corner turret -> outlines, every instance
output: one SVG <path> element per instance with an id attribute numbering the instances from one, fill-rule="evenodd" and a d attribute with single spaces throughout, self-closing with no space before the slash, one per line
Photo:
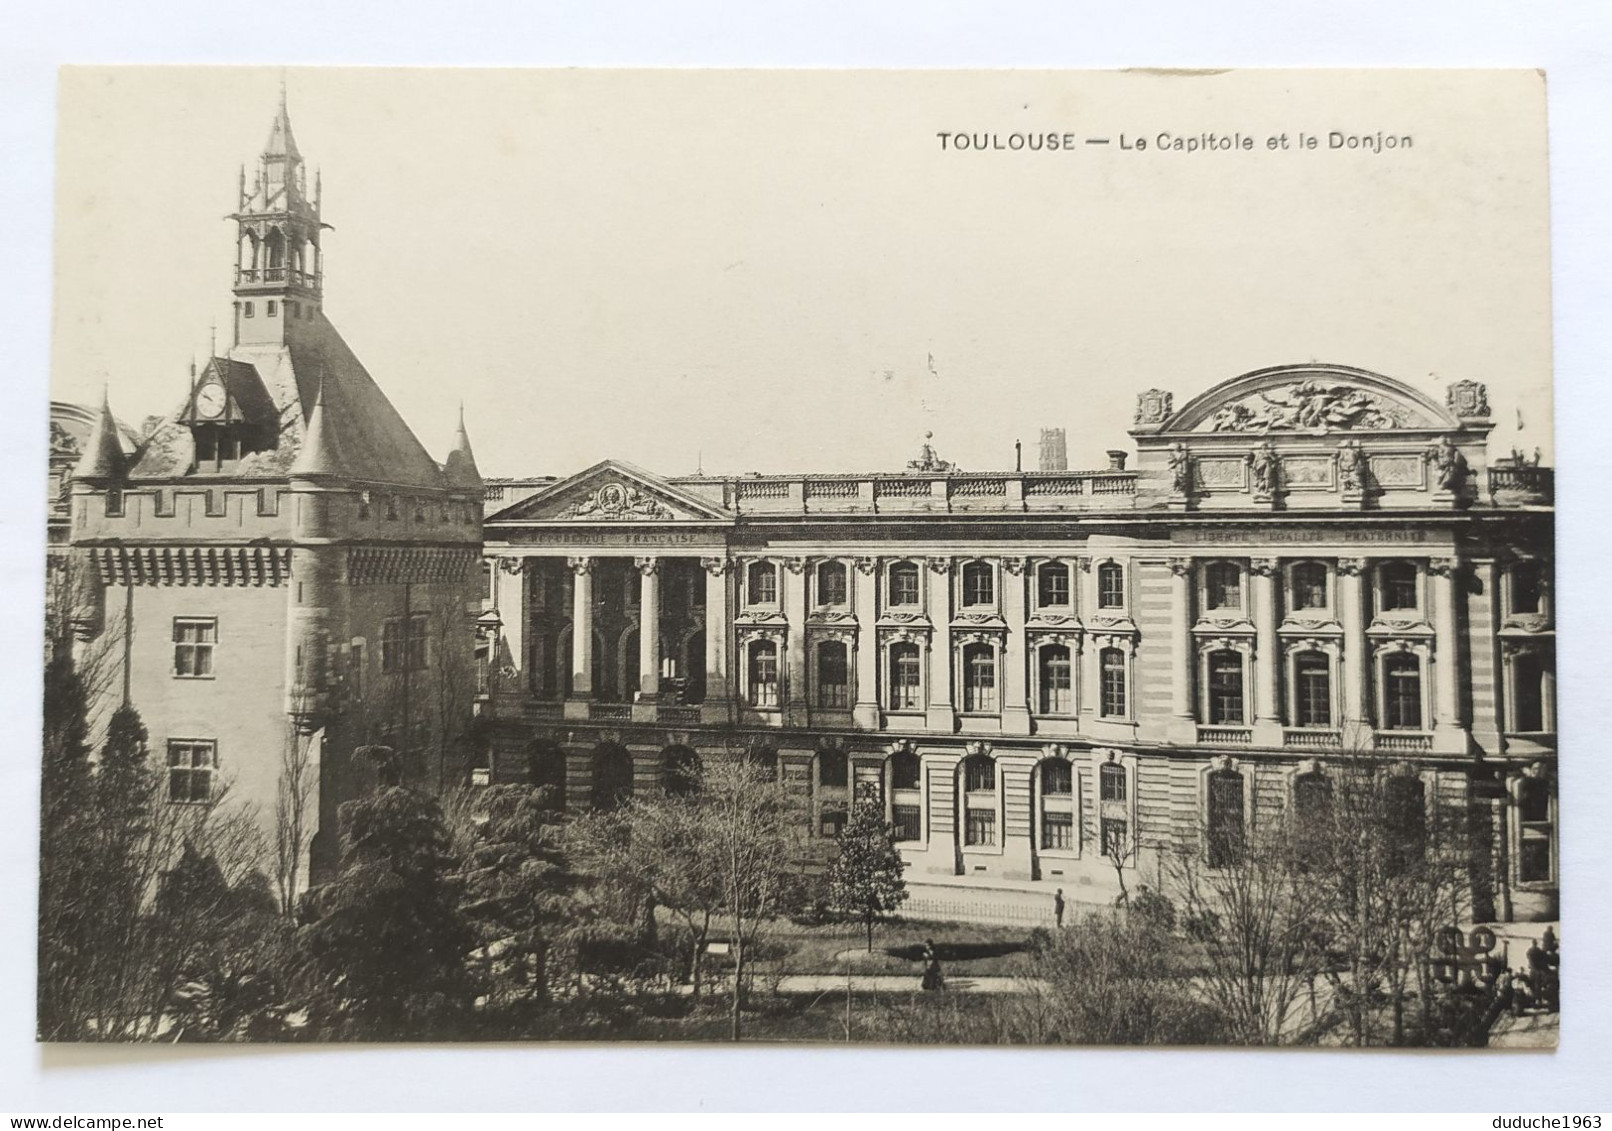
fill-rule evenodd
<path id="1" fill-rule="evenodd" d="M 123 478 L 127 469 L 127 459 L 122 449 L 117 426 L 109 405 L 109 393 L 103 389 L 103 398 L 100 413 L 85 447 L 84 455 L 74 469 L 74 477 L 79 480 L 111 480 Z"/>
<path id="2" fill-rule="evenodd" d="M 465 427 L 463 406 L 461 403 L 454 445 L 443 464 L 443 474 L 450 488 L 479 493 L 483 485 Z"/>

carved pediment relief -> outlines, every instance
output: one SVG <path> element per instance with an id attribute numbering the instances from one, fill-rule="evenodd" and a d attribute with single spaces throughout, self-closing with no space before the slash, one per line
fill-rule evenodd
<path id="1" fill-rule="evenodd" d="M 713 505 L 618 461 L 607 461 L 556 484 L 518 504 L 503 516 L 503 520 L 604 523 L 730 520 L 730 515 Z"/>
<path id="2" fill-rule="evenodd" d="M 1349 384 L 1310 379 L 1258 392 L 1220 408 L 1199 426 L 1200 431 L 1214 432 L 1333 431 L 1356 429 L 1387 430 L 1428 425 L 1428 421 L 1401 404 Z"/>
<path id="3" fill-rule="evenodd" d="M 1454 430 L 1462 427 L 1458 411 L 1471 408 L 1479 399 L 1474 391 L 1467 391 L 1447 408 L 1405 383 L 1349 366 L 1312 363 L 1258 370 L 1223 382 L 1195 398 L 1161 425 L 1161 431 L 1173 433 L 1281 435 L 1309 436 L 1353 431 Z"/>

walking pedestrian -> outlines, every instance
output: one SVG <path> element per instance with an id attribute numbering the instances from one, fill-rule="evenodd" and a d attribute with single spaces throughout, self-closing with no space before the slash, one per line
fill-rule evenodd
<path id="1" fill-rule="evenodd" d="M 926 939 L 922 955 L 924 966 L 924 970 L 921 983 L 922 989 L 926 991 L 939 991 L 943 989 L 944 982 L 939 961 L 932 940 Z"/>
<path id="2" fill-rule="evenodd" d="M 1061 929 L 1063 925 L 1066 904 L 1062 888 L 1057 888 L 1054 899 L 1054 909 L 1056 926 Z"/>

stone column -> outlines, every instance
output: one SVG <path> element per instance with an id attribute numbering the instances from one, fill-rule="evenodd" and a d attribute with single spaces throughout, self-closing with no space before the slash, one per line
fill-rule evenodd
<path id="1" fill-rule="evenodd" d="M 1370 739 L 1370 713 L 1367 708 L 1369 655 L 1365 629 L 1362 577 L 1367 564 L 1360 558 L 1340 558 L 1337 564 L 1337 603 L 1344 636 L 1339 676 L 1341 713 L 1340 734 L 1345 751 L 1365 749 Z"/>
<path id="2" fill-rule="evenodd" d="M 1027 671 L 1028 665 L 1028 652 L 1025 626 L 1027 617 L 1026 562 L 1024 558 L 1004 558 L 1001 564 L 1002 608 L 1007 627 L 1002 658 L 1003 698 L 1001 709 L 1001 727 L 1005 734 L 1028 734 L 1030 730 Z"/>
<path id="3" fill-rule="evenodd" d="M 524 694 L 530 690 L 533 673 L 528 671 L 527 636 L 528 612 L 526 602 L 528 579 L 526 558 L 501 555 L 493 558 L 493 603 L 500 622 L 499 635 L 489 659 L 489 689 L 504 694 Z M 507 670 L 516 673 L 505 680 L 504 674 Z"/>
<path id="4" fill-rule="evenodd" d="M 1440 752 L 1465 753 L 1467 748 L 1466 735 L 1460 716 L 1458 675 L 1460 646 L 1457 633 L 1456 598 L 1456 580 L 1461 572 L 1458 558 L 1432 558 L 1429 563 L 1430 589 L 1435 636 L 1434 659 L 1434 749 Z"/>
<path id="5" fill-rule="evenodd" d="M 877 558 L 866 557 L 857 559 L 852 581 L 855 586 L 854 603 L 857 626 L 854 661 L 856 690 L 853 711 L 853 722 L 859 728 L 878 730 L 881 724 L 878 689 L 877 579 L 880 565 Z"/>
<path id="6" fill-rule="evenodd" d="M 1193 651 L 1191 590 L 1193 571 L 1193 559 L 1186 557 L 1170 558 L 1171 582 L 1171 676 L 1172 718 L 1168 731 L 1173 742 L 1196 742 L 1195 713 L 1193 703 Z"/>
<path id="7" fill-rule="evenodd" d="M 781 597 L 787 627 L 784 720 L 786 726 L 803 726 L 807 724 L 808 681 L 806 628 L 807 606 L 806 600 L 808 559 L 793 557 L 784 560 L 778 583 L 784 588 Z"/>
<path id="8" fill-rule="evenodd" d="M 732 560 L 723 556 L 702 558 L 702 564 L 706 575 L 705 590 L 705 688 L 701 716 L 703 723 L 721 723 L 729 721 L 730 706 L 733 696 L 729 666 L 729 648 L 731 617 L 730 578 L 733 568 Z"/>
<path id="9" fill-rule="evenodd" d="M 927 720 L 927 728 L 953 734 L 956 728 L 953 695 L 951 621 L 951 558 L 928 558 L 927 595 L 927 613 L 932 627 L 929 654 Z"/>
<path id="10" fill-rule="evenodd" d="M 1280 695 L 1281 659 L 1277 631 L 1277 581 L 1279 566 L 1275 559 L 1254 559 L 1251 563 L 1251 596 L 1253 620 L 1256 632 L 1254 665 L 1255 669 L 1255 713 L 1253 743 L 1260 746 L 1280 746 L 1282 741 Z"/>
<path id="11" fill-rule="evenodd" d="M 594 563 L 592 557 L 569 557 L 568 564 L 574 574 L 571 634 L 571 693 L 566 701 L 564 712 L 566 718 L 588 718 L 588 701 L 592 696 L 592 673 L 593 651 L 592 627 L 593 599 L 592 574 Z"/>
<path id="12" fill-rule="evenodd" d="M 635 565 L 640 575 L 639 674 L 638 701 L 652 704 L 658 697 L 660 686 L 661 643 L 660 636 L 660 562 L 657 557 L 636 557 Z"/>

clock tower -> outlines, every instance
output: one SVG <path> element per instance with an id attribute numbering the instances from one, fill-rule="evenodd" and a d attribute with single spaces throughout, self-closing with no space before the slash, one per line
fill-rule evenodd
<path id="1" fill-rule="evenodd" d="M 297 322 L 313 318 L 320 307 L 322 284 L 321 232 L 330 226 L 320 220 L 321 186 L 316 172 L 312 195 L 308 193 L 306 170 L 294 138 L 283 89 L 267 143 L 249 187 L 245 166 L 240 170 L 237 211 L 230 216 L 237 224 L 237 258 L 234 289 L 234 345 L 239 346 L 284 345 L 295 331 Z"/>

